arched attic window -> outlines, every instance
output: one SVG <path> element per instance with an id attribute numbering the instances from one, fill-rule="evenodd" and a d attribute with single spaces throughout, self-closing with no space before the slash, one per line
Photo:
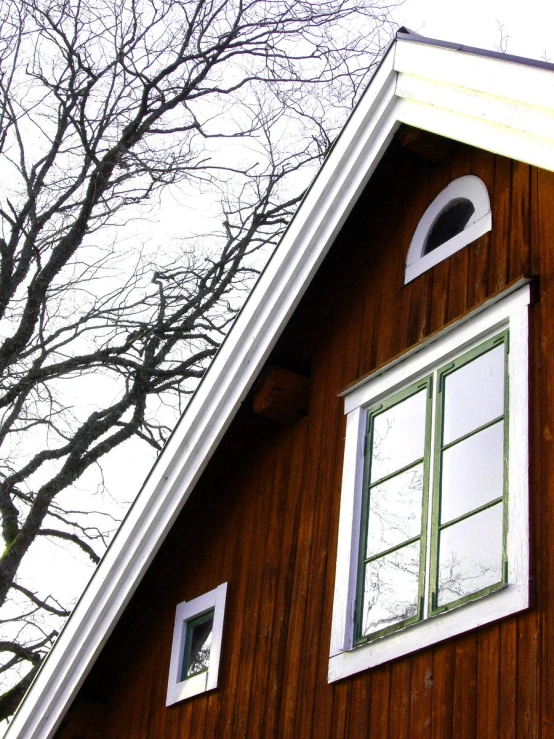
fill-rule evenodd
<path id="1" fill-rule="evenodd" d="M 483 182 L 477 176 L 469 175 L 455 180 L 442 190 L 424 213 L 414 233 L 406 260 L 405 284 L 409 282 L 425 271 L 491 230 L 492 221 L 488 191 Z"/>

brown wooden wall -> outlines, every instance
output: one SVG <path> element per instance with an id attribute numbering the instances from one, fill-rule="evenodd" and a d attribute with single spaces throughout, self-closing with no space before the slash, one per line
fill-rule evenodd
<path id="1" fill-rule="evenodd" d="M 330 739 L 368 737 L 372 739 L 554 737 L 554 503 L 554 175 L 467 147 L 458 147 L 449 159 L 435 165 L 393 143 L 275 350 L 273 362 L 310 375 L 310 413 L 289 428 L 254 415 L 250 400 L 244 405 L 97 662 L 59 736 L 162 739 L 268 737 Z M 540 276 L 540 300 L 531 309 L 531 515 L 534 606 L 529 611 L 328 686 L 327 674 L 345 422 L 339 390 L 482 302 L 485 298 L 522 275 Z M 411 236 L 426 206 L 452 179 L 465 174 L 479 175 L 490 189 L 494 230 L 404 287 L 404 263 Z M 175 605 L 198 596 L 227 580 L 228 593 L 219 688 L 166 709 L 165 700 Z"/>

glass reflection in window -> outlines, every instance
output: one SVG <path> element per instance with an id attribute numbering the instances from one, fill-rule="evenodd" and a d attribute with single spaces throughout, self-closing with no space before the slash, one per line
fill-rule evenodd
<path id="1" fill-rule="evenodd" d="M 186 635 L 182 675 L 182 680 L 186 679 L 207 670 L 209 666 L 209 662 L 212 638 L 214 615 L 214 611 L 212 610 L 186 622 Z"/>
<path id="2" fill-rule="evenodd" d="M 507 445 L 506 427 L 508 394 L 506 384 L 507 332 L 503 332 L 451 361 L 409 387 L 391 396 L 368 411 L 368 423 L 354 642 L 359 643 L 426 618 L 502 587 L 505 570 L 504 530 Z"/>

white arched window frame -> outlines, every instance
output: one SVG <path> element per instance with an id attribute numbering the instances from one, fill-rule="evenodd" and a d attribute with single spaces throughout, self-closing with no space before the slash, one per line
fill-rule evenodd
<path id="1" fill-rule="evenodd" d="M 477 176 L 467 175 L 454 180 L 443 190 L 439 194 L 428 207 L 415 230 L 407 256 L 405 276 L 405 284 L 491 230 L 492 226 L 492 220 L 489 195 L 486 186 Z M 462 198 L 467 199 L 471 201 L 475 209 L 464 229 L 459 233 L 427 254 L 423 253 L 427 237 L 437 220 L 448 204 Z"/>

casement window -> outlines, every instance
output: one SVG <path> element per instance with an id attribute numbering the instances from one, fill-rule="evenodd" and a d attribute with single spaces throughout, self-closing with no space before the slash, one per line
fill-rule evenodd
<path id="1" fill-rule="evenodd" d="M 217 688 L 227 584 L 225 583 L 210 592 L 192 600 L 183 602 L 177 606 L 175 620 L 166 705 L 171 705 L 186 698 Z"/>
<path id="2" fill-rule="evenodd" d="M 442 190 L 425 211 L 414 233 L 407 255 L 405 275 L 405 284 L 491 230 L 492 226 L 492 219 L 489 196 L 485 184 L 477 176 L 467 175 L 455 180 Z"/>
<path id="3" fill-rule="evenodd" d="M 329 676 L 331 682 L 528 607 L 527 361 L 529 284 L 489 303 L 344 393 L 347 426 Z"/>

